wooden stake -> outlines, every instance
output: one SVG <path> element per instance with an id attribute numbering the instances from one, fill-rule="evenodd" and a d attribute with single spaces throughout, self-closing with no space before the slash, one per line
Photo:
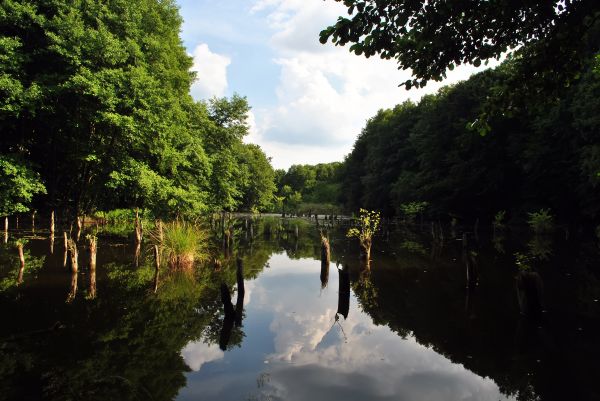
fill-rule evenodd
<path id="1" fill-rule="evenodd" d="M 154 249 L 155 267 L 154 288 L 154 293 L 156 293 L 158 289 L 159 280 L 160 260 L 160 249 L 158 245 L 154 245 Z"/>
<path id="2" fill-rule="evenodd" d="M 77 273 L 78 269 L 78 251 L 76 242 L 72 240 L 68 240 L 68 248 L 71 260 L 71 270 L 73 273 Z"/>
<path id="3" fill-rule="evenodd" d="M 23 277 L 25 265 L 25 262 L 23 248 L 23 244 L 19 243 L 17 245 L 20 263 L 20 268 L 18 274 L 17 280 L 17 284 L 21 284 L 23 281 Z"/>

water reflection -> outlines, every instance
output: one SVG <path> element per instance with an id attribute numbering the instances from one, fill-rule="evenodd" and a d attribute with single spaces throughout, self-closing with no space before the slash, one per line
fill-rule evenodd
<path id="1" fill-rule="evenodd" d="M 339 319 L 339 315 L 343 316 L 345 321 L 348 317 L 350 301 L 350 281 L 348 267 L 349 266 L 345 265 L 340 269 L 338 268 L 339 283 L 338 300 L 338 305 L 336 315 L 336 320 Z"/>
<path id="2" fill-rule="evenodd" d="M 331 258 L 343 261 L 336 275 L 323 269 L 319 234 L 314 226 L 301 226 L 297 242 L 294 224 L 272 229 L 271 240 L 264 240 L 261 221 L 247 225 L 256 229 L 256 239 L 245 245 L 243 232 L 236 240 L 242 261 L 224 260 L 220 272 L 207 265 L 189 276 L 162 274 L 159 292 L 152 294 L 156 271 L 153 261 L 141 258 L 138 269 L 131 266 L 132 247 L 117 246 L 108 239 L 98 255 L 100 269 L 89 270 L 89 295 L 95 293 L 96 279 L 101 289 L 96 302 L 85 302 L 77 293 L 77 273 L 71 273 L 70 303 L 64 303 L 68 276 L 61 269 L 61 255 L 35 260 L 48 254 L 48 239 L 30 241 L 25 250 L 24 285 L 16 287 L 17 252 L 0 247 L 0 306 L 7 323 L 0 328 L 0 387 L 6 399 L 64 399 L 64 394 L 72 394 L 72 399 L 130 399 L 151 398 L 162 400 L 280 399 L 284 400 L 321 399 L 423 399 L 436 400 L 563 399 L 592 400 L 596 397 L 594 368 L 597 346 L 598 280 L 592 266 L 597 254 L 563 252 L 557 243 L 551 259 L 538 270 L 548 290 L 544 303 L 545 316 L 538 320 L 520 317 L 515 287 L 515 260 L 495 253 L 492 242 L 476 247 L 479 281 L 477 289 L 465 291 L 465 263 L 475 262 L 459 241 L 449 241 L 432 255 L 402 245 L 407 240 L 434 248 L 418 234 L 403 237 L 391 230 L 388 245 L 378 240 L 372 266 L 358 263 L 358 250 L 346 243 L 343 228 L 331 232 Z M 29 336 L 60 321 L 61 332 Z M 506 255 L 512 255 L 511 242 L 506 241 Z M 18 334 L 20 342 L 3 341 Z M 314 285 L 318 274 L 323 288 Z"/>
<path id="3" fill-rule="evenodd" d="M 219 348 L 224 351 L 227 350 L 234 325 L 238 328 L 242 327 L 244 300 L 245 291 L 243 273 L 243 264 L 242 260 L 238 258 L 236 264 L 237 298 L 235 308 L 232 303 L 229 288 L 225 283 L 222 283 L 220 287 L 221 301 L 223 305 L 224 317 L 219 339 Z"/>

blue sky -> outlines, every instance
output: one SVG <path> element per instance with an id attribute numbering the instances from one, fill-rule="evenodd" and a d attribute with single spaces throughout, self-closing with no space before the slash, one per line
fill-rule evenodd
<path id="1" fill-rule="evenodd" d="M 192 88 L 192 95 L 197 99 L 206 99 L 215 96 L 231 96 L 234 92 L 247 97 L 252 108 L 249 120 L 252 132 L 245 141 L 259 144 L 267 154 L 276 168 L 287 168 L 293 164 L 312 164 L 321 162 L 340 161 L 348 153 L 366 121 L 382 108 L 389 108 L 410 98 L 416 100 L 424 94 L 436 91 L 442 84 L 431 84 L 421 90 L 407 91 L 396 86 L 408 78 L 409 71 L 398 71 L 394 62 L 374 58 L 368 59 L 350 54 L 347 48 L 319 44 L 318 37 L 320 30 L 336 21 L 337 16 L 344 14 L 345 8 L 333 0 L 177 0 L 184 21 L 181 37 L 189 53 L 194 56 L 194 66 L 199 78 Z M 477 69 L 471 66 L 462 66 L 449 74 L 445 84 L 464 79 Z"/>

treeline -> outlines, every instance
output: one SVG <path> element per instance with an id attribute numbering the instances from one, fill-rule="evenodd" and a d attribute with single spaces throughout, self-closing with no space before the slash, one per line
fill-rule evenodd
<path id="1" fill-rule="evenodd" d="M 322 163 L 315 165 L 292 165 L 287 171 L 279 169 L 275 171 L 276 195 L 272 211 L 285 213 L 304 214 L 321 214 L 330 213 L 339 209 L 339 196 L 342 176 L 340 174 L 342 165 L 340 161 L 330 163 Z"/>
<path id="2" fill-rule="evenodd" d="M 482 72 L 461 83 L 441 89 L 437 94 L 423 97 L 418 103 L 406 102 L 388 110 L 381 110 L 369 120 L 356 141 L 340 172 L 341 191 L 340 200 L 348 211 L 356 211 L 360 207 L 382 211 L 387 215 L 400 215 L 408 203 L 427 202 L 427 213 L 433 218 L 447 218 L 453 216 L 474 220 L 478 218 L 491 220 L 498 211 L 506 210 L 510 219 L 526 218 L 526 212 L 547 208 L 564 221 L 597 220 L 600 216 L 600 75 L 598 57 L 588 63 L 587 70 L 559 96 L 551 98 L 540 96 L 516 101 L 500 113 L 490 114 L 483 136 L 476 122 L 481 120 L 485 101 L 497 91 L 507 87 L 507 82 L 515 82 L 510 60 L 494 70 Z"/>
<path id="3" fill-rule="evenodd" d="M 190 87 L 196 77 L 190 71 L 192 60 L 183 47 L 179 34 L 182 21 L 174 0 L 153 0 L 77 1 L 53 0 L 30 1 L 5 0 L 0 8 L 0 216 L 26 211 L 32 198 L 36 209 L 64 208 L 74 215 L 117 208 L 138 206 L 148 209 L 156 216 L 193 215 L 212 210 L 260 210 L 271 206 L 275 189 L 273 167 L 259 146 L 242 143 L 242 138 L 248 133 L 247 116 L 249 106 L 245 98 L 238 96 L 196 103 L 190 96 Z"/>

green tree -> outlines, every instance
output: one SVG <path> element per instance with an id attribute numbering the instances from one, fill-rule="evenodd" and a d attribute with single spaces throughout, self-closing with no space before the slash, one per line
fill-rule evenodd
<path id="1" fill-rule="evenodd" d="M 42 194 L 46 192 L 45 186 L 41 183 L 39 175 L 20 161 L 13 157 L 0 155 L 0 216 L 7 216 L 16 213 L 20 213 L 28 211 L 33 197 L 37 194 Z"/>
<path id="2" fill-rule="evenodd" d="M 468 63 L 478 66 L 484 61 L 493 58 L 499 59 L 503 53 L 514 51 L 535 65 L 529 71 L 528 77 L 543 75 L 547 78 L 559 76 L 564 79 L 572 78 L 583 67 L 600 16 L 600 6 L 596 0 L 562 1 L 549 1 L 541 0 L 522 2 L 484 1 L 479 0 L 466 2 L 407 0 L 343 0 L 350 18 L 339 17 L 337 23 L 324 29 L 320 35 L 321 42 L 326 43 L 330 38 L 337 46 L 352 43 L 350 51 L 368 57 L 378 54 L 385 59 L 395 58 L 400 69 L 411 69 L 414 78 L 402 83 L 409 90 L 412 86 L 422 87 L 430 80 L 441 81 L 455 66 Z"/>

